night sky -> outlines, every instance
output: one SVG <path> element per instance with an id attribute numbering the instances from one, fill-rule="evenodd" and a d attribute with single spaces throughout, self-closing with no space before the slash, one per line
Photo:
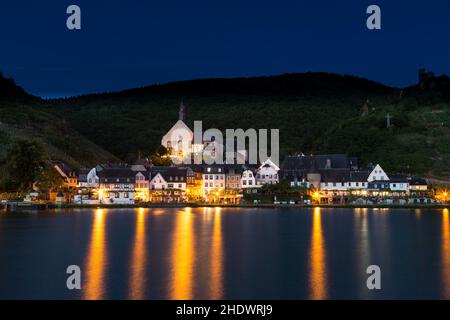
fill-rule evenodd
<path id="1" fill-rule="evenodd" d="M 450 0 L 409 1 L 405 0 L 373 1 L 356 1 L 318 0 L 314 1 L 196 0 L 129 0 L 125 1 L 75 0 L 10 1 L 2 0 L 0 4 L 0 68 L 6 76 L 15 78 L 17 83 L 33 94 L 48 97 L 63 96 L 94 92 L 111 91 L 170 81 L 199 78 L 268 75 L 290 72 L 322 71 L 356 75 L 378 81 L 391 86 L 405 86 L 417 82 L 417 69 L 422 65 L 438 74 L 450 74 Z M 66 8 L 71 4 L 78 4 L 82 11 L 82 31 L 69 31 L 66 27 Z M 371 4 L 378 4 L 382 11 L 382 30 L 371 31 L 366 28 L 366 8 Z"/>

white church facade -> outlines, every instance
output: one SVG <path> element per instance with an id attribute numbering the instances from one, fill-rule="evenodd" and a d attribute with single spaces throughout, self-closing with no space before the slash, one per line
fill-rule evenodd
<path id="1" fill-rule="evenodd" d="M 195 163 L 196 156 L 201 156 L 202 161 L 211 160 L 215 160 L 216 156 L 216 150 L 223 149 L 223 145 L 220 149 L 214 138 L 207 140 L 203 137 L 203 132 L 201 143 L 195 143 L 194 138 L 194 133 L 186 123 L 186 106 L 181 102 L 179 113 L 179 119 L 166 134 L 162 137 L 161 144 L 163 146 L 170 152 L 170 157 L 175 164 L 190 164 Z M 235 161 L 239 159 L 243 164 L 247 158 L 247 154 L 246 150 L 239 150 L 233 153 Z"/>

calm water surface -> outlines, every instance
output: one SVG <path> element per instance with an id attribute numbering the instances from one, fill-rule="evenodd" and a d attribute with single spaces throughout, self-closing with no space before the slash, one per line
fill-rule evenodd
<path id="1" fill-rule="evenodd" d="M 35 213 L 0 213 L 0 299 L 28 298 L 89 299 L 330 299 L 354 298 L 361 299 L 404 299 L 419 298 L 450 299 L 450 226 L 448 210 L 373 209 L 297 209 L 195 208 L 175 209 L 97 209 L 63 210 Z M 366 267 L 373 264 L 379 265 L 382 273 L 382 290 L 370 292 L 366 286 Z M 82 271 L 82 291 L 70 291 L 66 289 L 67 265 L 79 265 Z"/>

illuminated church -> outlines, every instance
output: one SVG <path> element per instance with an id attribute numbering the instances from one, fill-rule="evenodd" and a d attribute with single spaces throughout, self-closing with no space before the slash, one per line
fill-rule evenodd
<path id="1" fill-rule="evenodd" d="M 180 104 L 179 115 L 179 119 L 167 133 L 163 137 L 160 144 L 168 149 L 173 162 L 179 164 L 189 164 L 194 163 L 193 157 L 197 155 L 202 155 L 203 160 L 208 158 L 212 159 L 215 158 L 216 143 L 213 139 L 208 141 L 203 139 L 203 132 L 202 135 L 202 142 L 197 144 L 194 143 L 194 133 L 189 126 L 185 124 L 186 119 L 187 109 L 183 102 Z M 245 160 L 246 158 L 246 150 L 242 150 L 235 153 L 235 160 L 238 157 Z"/>
<path id="2" fill-rule="evenodd" d="M 186 163 L 191 160 L 194 153 L 198 152 L 202 152 L 204 145 L 202 144 L 195 145 L 193 142 L 194 138 L 194 134 L 192 130 L 185 124 L 187 110 L 183 102 L 180 104 L 179 115 L 179 119 L 174 125 L 163 137 L 160 143 L 169 150 L 172 160 L 176 160 L 180 163 Z"/>

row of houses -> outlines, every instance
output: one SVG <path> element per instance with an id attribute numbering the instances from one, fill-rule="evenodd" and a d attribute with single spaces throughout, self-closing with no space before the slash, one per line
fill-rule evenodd
<path id="1" fill-rule="evenodd" d="M 425 180 L 408 176 L 389 176 L 379 164 L 360 169 L 357 159 L 342 154 L 320 155 L 300 155 L 287 157 L 279 167 L 269 159 L 256 168 L 246 165 L 197 165 L 160 167 L 154 166 L 147 160 L 139 160 L 131 166 L 123 164 L 104 164 L 88 169 L 75 170 L 59 162 L 55 164 L 55 168 L 65 181 L 65 187 L 74 190 L 66 201 L 73 201 L 77 203 L 130 204 L 137 202 L 180 203 L 187 202 L 212 203 L 239 203 L 245 193 L 256 194 L 262 191 L 261 187 L 265 185 L 275 185 L 282 181 L 287 182 L 291 188 L 296 188 L 310 197 L 310 201 L 318 203 L 346 203 L 357 201 L 376 203 L 385 202 L 396 202 L 431 203 L 433 196 Z"/>
<path id="2" fill-rule="evenodd" d="M 137 202 L 185 202 L 238 203 L 242 197 L 243 190 L 255 190 L 267 183 L 277 183 L 279 168 L 269 159 L 259 167 L 253 168 L 243 165 L 201 165 L 160 167 L 151 165 L 147 160 L 139 160 L 131 166 L 124 164 L 104 164 L 98 165 L 94 168 L 75 170 L 60 162 L 54 164 L 55 168 L 64 180 L 66 188 L 74 189 L 73 199 L 66 199 L 78 203 L 129 204 Z"/>
<path id="3" fill-rule="evenodd" d="M 306 156 L 302 154 L 300 155 L 287 157 L 282 164 L 281 179 L 288 180 L 291 186 L 302 186 L 315 190 L 312 194 L 314 202 L 325 203 L 347 203 L 351 201 L 359 201 L 367 203 L 397 203 L 402 204 L 406 202 L 413 203 L 433 203 L 433 194 L 425 179 L 417 178 L 406 175 L 388 175 L 380 165 L 370 165 L 364 168 L 358 167 L 358 159 L 343 154 L 315 155 Z"/>

